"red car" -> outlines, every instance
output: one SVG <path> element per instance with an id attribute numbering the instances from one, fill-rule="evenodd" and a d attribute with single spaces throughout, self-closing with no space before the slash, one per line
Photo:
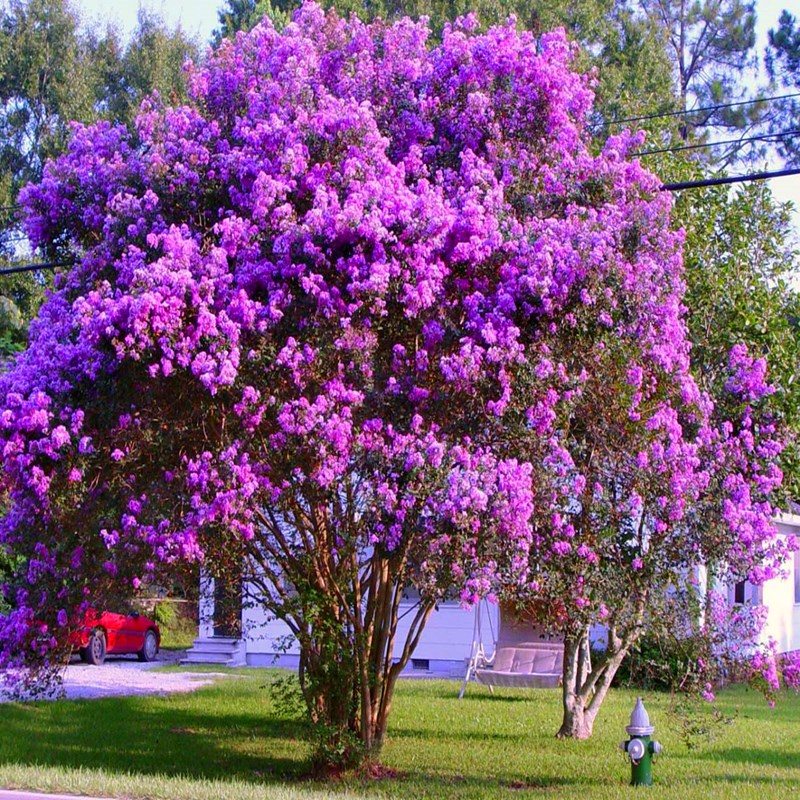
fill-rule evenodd
<path id="1" fill-rule="evenodd" d="M 137 613 L 127 614 L 119 614 L 108 612 L 99 613 L 93 609 L 89 609 L 85 614 L 81 624 L 70 636 L 70 642 L 74 649 L 78 650 L 81 658 L 84 662 L 95 665 L 102 665 L 107 654 L 137 654 L 140 661 L 154 661 L 160 647 L 160 633 L 158 625 L 152 620 Z"/>

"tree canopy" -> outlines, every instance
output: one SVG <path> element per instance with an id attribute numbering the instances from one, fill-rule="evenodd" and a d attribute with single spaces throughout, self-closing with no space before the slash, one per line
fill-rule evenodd
<path id="1" fill-rule="evenodd" d="M 444 26 L 469 13 L 474 13 L 483 28 L 504 23 L 512 15 L 516 16 L 518 29 L 531 31 L 536 35 L 564 26 L 569 36 L 582 45 L 575 68 L 587 71 L 594 66 L 598 69 L 597 97 L 593 109 L 593 124 L 597 127 L 611 120 L 675 107 L 672 85 L 671 63 L 656 26 L 636 13 L 628 4 L 604 0 L 592 0 L 545 2 L 541 0 L 474 0 L 470 3 L 463 0 L 394 0 L 363 3 L 350 0 L 324 0 L 323 7 L 334 8 L 343 16 L 354 14 L 368 23 L 379 18 L 391 21 L 407 16 L 417 19 L 423 16 L 428 18 L 433 40 L 441 37 Z M 249 30 L 267 14 L 280 29 L 301 4 L 300 0 L 229 0 L 219 13 L 220 27 L 215 33 L 215 43 L 241 30 Z"/>
<path id="2" fill-rule="evenodd" d="M 800 27 L 795 16 L 785 9 L 779 19 L 777 28 L 769 30 L 769 45 L 766 62 L 770 77 L 788 94 L 795 94 L 800 91 Z M 795 132 L 793 136 L 780 138 L 776 147 L 788 164 L 794 166 L 800 165 L 800 136 L 797 132 L 800 115 L 800 97 L 787 97 L 778 103 L 778 111 L 773 122 L 773 131 L 777 133 Z"/>
<path id="3" fill-rule="evenodd" d="M 638 635 L 647 598 L 694 558 L 720 558 L 736 574 L 764 578 L 781 555 L 769 518 L 780 473 L 772 462 L 781 445 L 760 404 L 768 392 L 764 360 L 734 347 L 720 404 L 715 405 L 691 379 L 683 299 L 681 235 L 670 230 L 670 200 L 657 179 L 628 157 L 642 137 L 612 136 L 598 155 L 590 150 L 591 81 L 570 69 L 575 51 L 561 33 L 534 36 L 505 25 L 480 32 L 471 18 L 446 29 L 441 43 L 430 47 L 428 27 L 405 19 L 390 25 L 341 19 L 309 2 L 280 33 L 268 21 L 221 47 L 190 75 L 190 102 L 173 107 L 156 98 L 145 103 L 133 132 L 105 121 L 76 129 L 66 153 L 45 167 L 42 182 L 23 191 L 27 234 L 42 248 L 56 242 L 77 261 L 42 307 L 29 348 L 0 380 L 3 482 L 12 506 L 2 521 L 2 542 L 23 561 L 6 588 L 15 609 L 0 622 L 2 666 L 51 667 L 58 662 L 73 614 L 118 587 L 138 588 L 188 561 L 247 577 L 259 603 L 290 627 L 301 647 L 300 680 L 322 762 L 376 757 L 385 736 L 394 685 L 437 601 L 508 592 L 538 600 L 542 617 L 567 636 L 564 735 L 585 736 L 621 656 Z M 604 619 L 617 637 L 590 680 L 584 659 L 590 624 Z M 420 593 L 406 635 L 398 636 L 399 603 L 409 585 Z"/>

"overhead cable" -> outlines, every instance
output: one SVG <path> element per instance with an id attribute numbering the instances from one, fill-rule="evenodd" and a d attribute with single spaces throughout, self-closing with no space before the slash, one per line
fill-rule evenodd
<path id="1" fill-rule="evenodd" d="M 44 262 L 46 263 L 30 264 L 0 269 L 0 275 L 5 275 L 21 273 L 40 270 L 55 269 L 61 267 L 73 266 L 68 262 Z"/>
<path id="2" fill-rule="evenodd" d="M 700 179 L 692 181 L 688 181 L 662 184 L 660 189 L 664 191 L 676 191 L 686 189 L 707 187 L 770 179 L 795 175 L 800 174 L 800 167 L 796 168 L 791 168 L 775 171 L 765 171 L 735 176 L 728 176 L 713 178 Z"/>
<path id="3" fill-rule="evenodd" d="M 661 118 L 683 116 L 721 110 L 734 107 L 753 104 L 762 102 L 766 103 L 775 101 L 800 97 L 800 92 L 763 98 L 755 98 L 748 100 L 720 104 L 698 108 L 667 112 L 662 112 L 634 117 L 610 120 L 603 125 L 606 127 Z"/>
<path id="4" fill-rule="evenodd" d="M 648 150 L 635 152 L 631 155 L 638 156 L 643 156 L 672 153 L 676 152 L 699 149 L 758 141 L 780 140 L 785 137 L 795 136 L 800 135 L 800 129 L 794 129 L 775 133 L 768 133 L 755 135 L 748 137 L 741 137 L 734 139 L 682 145 L 673 147 Z"/>

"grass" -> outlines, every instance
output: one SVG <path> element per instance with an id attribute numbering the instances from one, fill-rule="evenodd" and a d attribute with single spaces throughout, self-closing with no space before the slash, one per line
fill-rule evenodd
<path id="1" fill-rule="evenodd" d="M 588 742 L 559 742 L 552 737 L 559 720 L 559 692 L 501 690 L 492 698 L 483 687 L 471 686 L 464 701 L 458 701 L 456 682 L 405 681 L 399 687 L 383 760 L 398 776 L 370 782 L 353 778 L 328 786 L 306 780 L 308 750 L 299 723 L 278 713 L 267 688 L 275 672 L 243 669 L 236 680 L 225 679 L 192 694 L 0 706 L 0 786 L 133 798 L 169 798 L 173 800 L 321 800 L 325 798 L 500 798 L 621 798 L 641 796 L 641 790 L 628 788 L 629 767 L 618 747 L 635 700 L 635 693 L 617 690 L 609 698 L 597 722 L 595 736 Z M 651 694 L 644 699 L 665 752 L 653 768 L 656 782 L 648 798 L 765 798 L 796 795 L 800 788 L 800 697 L 786 696 L 773 710 L 755 693 L 735 689 L 722 693 L 722 706 L 739 717 L 713 744 L 687 752 L 667 714 L 668 698 Z"/>

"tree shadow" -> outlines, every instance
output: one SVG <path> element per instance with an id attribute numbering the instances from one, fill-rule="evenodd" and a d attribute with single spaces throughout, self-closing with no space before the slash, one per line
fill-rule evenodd
<path id="1" fill-rule="evenodd" d="M 467 693 L 461 698 L 461 702 L 468 702 L 472 703 L 479 702 L 508 703 L 510 704 L 519 703 L 528 703 L 536 701 L 538 698 L 532 696 L 530 697 L 515 695 L 511 695 L 496 693 L 493 695 L 489 693 L 479 694 L 475 694 L 469 695 L 469 688 Z M 455 695 L 453 699 L 459 699 Z"/>
<path id="2" fill-rule="evenodd" d="M 310 748 L 304 737 L 304 723 L 287 718 L 256 703 L 251 710 L 237 705 L 243 700 L 220 691 L 217 704 L 199 703 L 190 695 L 172 695 L 164 697 L 127 697 L 0 705 L 0 763 L 100 770 L 113 778 L 114 774 L 177 775 L 191 779 L 247 782 L 261 786 L 284 782 L 311 789 L 324 786 L 311 779 Z M 581 784 L 592 790 L 586 779 L 537 774 L 535 766 L 530 776 L 504 770 L 502 764 L 491 764 L 480 774 L 443 774 L 423 766 L 417 770 L 394 773 L 377 781 L 349 776 L 342 781 L 341 787 L 372 796 L 377 788 L 385 797 L 404 798 L 416 795 L 416 789 L 435 796 L 456 796 L 467 799 L 514 795 L 519 791 L 541 791 Z M 520 737 L 513 734 L 453 731 L 453 744 L 482 740 L 511 741 Z M 432 735 L 430 731 L 402 728 L 391 731 L 391 738 L 425 740 Z"/>
<path id="3" fill-rule="evenodd" d="M 144 775 L 177 774 L 191 778 L 259 780 L 265 776 L 291 780 L 302 777 L 309 769 L 308 748 L 303 739 L 303 725 L 297 721 L 261 713 L 202 713 L 166 698 L 116 697 L 89 701 L 67 700 L 52 703 L 10 704 L 0 707 L 0 723 L 4 731 L 0 744 L 0 763 L 101 769 L 106 772 L 132 772 Z"/>
<path id="4" fill-rule="evenodd" d="M 729 748 L 724 750 L 716 749 L 712 752 L 702 753 L 697 757 L 707 760 L 721 761 L 739 764 L 750 764 L 754 766 L 796 769 L 800 763 L 797 751 L 775 751 L 771 749 L 743 748 Z M 750 777 L 743 777 L 742 780 L 750 780 Z"/>
<path id="5" fill-rule="evenodd" d="M 437 736 L 438 741 L 451 741 L 455 742 L 462 741 L 519 741 L 526 737 L 518 733 L 505 733 L 489 732 L 484 730 L 466 731 L 449 731 L 445 733 L 428 729 L 403 727 L 399 728 L 391 728 L 390 733 L 391 739 L 418 739 L 423 741 L 433 735 Z"/>
<path id="6" fill-rule="evenodd" d="M 460 800 L 467 800 L 472 797 L 479 798 L 493 797 L 502 792 L 511 790 L 515 793 L 521 791 L 553 791 L 559 789 L 582 787 L 586 790 L 587 797 L 591 797 L 591 789 L 602 784 L 600 780 L 591 783 L 560 776 L 539 776 L 534 774 L 520 777 L 481 777 L 456 774 L 449 775 L 435 774 L 422 771 L 403 773 L 402 779 L 395 781 L 395 791 L 386 791 L 387 795 L 405 798 L 419 796 L 415 792 L 416 787 L 424 787 L 424 797 L 456 797 Z M 365 790 L 375 787 L 368 781 L 362 781 L 358 785 Z"/>

